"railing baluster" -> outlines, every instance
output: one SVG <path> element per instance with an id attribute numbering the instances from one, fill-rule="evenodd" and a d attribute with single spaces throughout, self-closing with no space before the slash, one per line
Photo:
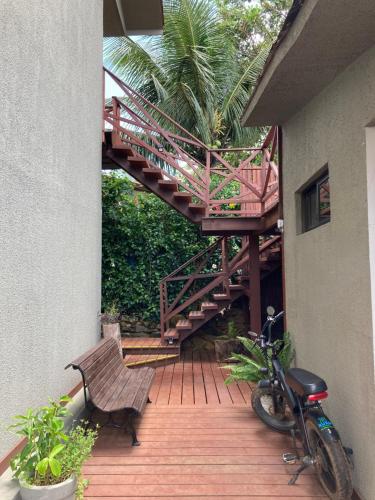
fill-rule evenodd
<path id="1" fill-rule="evenodd" d="M 223 287 L 225 292 L 228 296 L 230 295 L 229 280 L 229 275 L 228 256 L 228 252 L 227 237 L 224 237 L 222 241 L 222 246 L 221 250 L 222 254 L 222 268 L 225 274 L 225 278 L 223 282 Z"/>

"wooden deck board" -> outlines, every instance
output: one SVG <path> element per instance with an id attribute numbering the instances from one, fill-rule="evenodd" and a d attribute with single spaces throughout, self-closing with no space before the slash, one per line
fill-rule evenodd
<path id="1" fill-rule="evenodd" d="M 289 466 L 283 463 L 281 457 L 283 452 L 292 451 L 291 437 L 275 433 L 265 427 L 254 414 L 250 406 L 251 384 L 243 382 L 227 386 L 223 383 L 226 376 L 225 369 L 217 364 L 212 352 L 199 352 L 188 350 L 181 354 L 181 362 L 157 368 L 150 396 L 152 403 L 147 406 L 143 416 L 135 421 L 141 447 L 132 448 L 130 437 L 118 430 L 106 428 L 102 429 L 91 458 L 85 463 L 84 474 L 91 481 L 84 497 L 89 500 L 161 500 L 165 499 L 188 500 L 241 500 L 250 499 L 285 500 L 326 498 L 311 468 L 302 474 L 296 486 L 288 486 L 288 479 L 297 466 Z"/>

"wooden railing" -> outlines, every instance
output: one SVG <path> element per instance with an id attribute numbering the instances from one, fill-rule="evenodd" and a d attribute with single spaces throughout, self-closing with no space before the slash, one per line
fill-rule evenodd
<path id="1" fill-rule="evenodd" d="M 104 82 L 106 74 L 117 84 L 122 94 L 121 98 L 113 97 L 110 103 L 104 100 L 103 111 L 104 129 L 112 129 L 112 146 L 127 145 L 133 152 L 135 156 L 146 159 L 151 167 L 162 169 L 164 178 L 178 183 L 179 190 L 189 192 L 193 197 L 193 201 L 205 207 L 205 216 L 244 216 L 261 217 L 279 202 L 279 178 L 277 160 L 277 148 L 278 140 L 276 127 L 271 128 L 262 145 L 258 147 L 214 149 L 207 146 L 139 93 L 132 89 L 106 68 L 104 68 Z"/>
<path id="2" fill-rule="evenodd" d="M 212 302 L 210 296 L 214 293 L 224 293 L 230 296 L 230 285 L 242 280 L 246 278 L 251 264 L 249 260 L 249 243 L 245 236 L 241 241 L 237 238 L 221 237 L 206 249 L 202 251 L 179 267 L 160 282 L 160 315 L 161 337 L 170 326 L 171 319 L 182 313 L 188 312 L 192 307 L 196 309 L 200 303 L 207 300 Z M 259 248 L 259 257 L 265 256 L 280 243 L 280 236 L 274 236 L 261 244 Z"/>

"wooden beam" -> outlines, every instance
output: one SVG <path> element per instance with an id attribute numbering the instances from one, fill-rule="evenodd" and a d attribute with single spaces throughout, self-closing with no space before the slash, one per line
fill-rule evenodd
<path id="1" fill-rule="evenodd" d="M 262 218 L 258 217 L 211 217 L 209 218 L 203 218 L 201 229 L 203 235 L 226 235 L 230 236 L 235 235 L 245 235 L 252 231 L 257 231 L 261 232 L 264 226 L 264 222 Z"/>
<path id="2" fill-rule="evenodd" d="M 249 298 L 250 320 L 250 330 L 257 333 L 260 333 L 261 327 L 261 299 L 260 276 L 259 246 L 259 240 L 258 236 L 254 234 L 249 234 Z"/>

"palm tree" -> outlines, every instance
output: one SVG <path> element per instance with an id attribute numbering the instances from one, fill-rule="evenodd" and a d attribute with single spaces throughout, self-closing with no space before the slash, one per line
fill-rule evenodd
<path id="1" fill-rule="evenodd" d="M 225 28 L 214 0 L 164 0 L 164 11 L 165 19 L 164 32 L 162 36 L 127 38 L 107 38 L 104 45 L 104 54 L 105 64 L 129 85 L 157 105 L 174 119 L 208 145 L 215 146 L 249 146 L 259 140 L 259 130 L 240 127 L 240 117 L 268 53 L 269 46 L 262 46 L 253 60 L 241 62 L 237 56 L 237 51 L 233 38 Z"/>

